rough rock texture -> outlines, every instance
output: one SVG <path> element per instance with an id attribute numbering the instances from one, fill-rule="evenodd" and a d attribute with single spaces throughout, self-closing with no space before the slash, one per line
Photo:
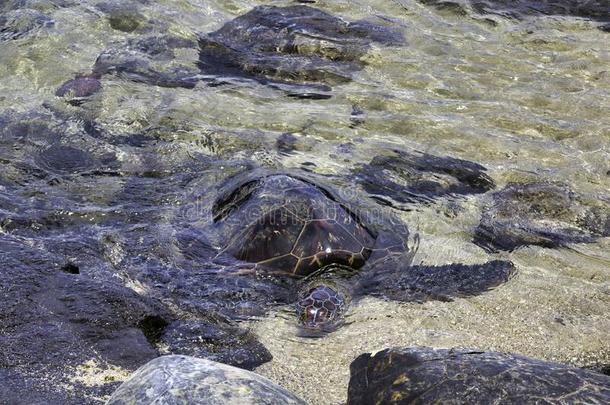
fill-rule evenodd
<path id="1" fill-rule="evenodd" d="M 99 56 L 93 68 L 94 75 L 114 74 L 124 79 L 165 87 L 178 87 L 193 88 L 200 80 L 212 86 L 221 85 L 233 80 L 254 80 L 285 92 L 292 97 L 317 99 L 330 97 L 328 84 L 343 83 L 352 80 L 352 74 L 365 65 L 364 57 L 372 44 L 399 45 L 405 43 L 401 33 L 392 28 L 365 21 L 348 22 L 318 9 L 300 5 L 291 7 L 260 6 L 228 22 L 217 31 L 201 35 L 199 39 L 199 70 L 189 61 L 179 61 L 174 58 L 174 50 L 181 48 L 196 48 L 195 44 L 188 40 L 166 35 L 132 39 L 125 45 L 104 50 Z M 142 17 L 134 6 L 100 3 L 97 7 L 108 14 L 110 24 L 115 29 L 128 32 L 141 30 Z"/>
<path id="2" fill-rule="evenodd" d="M 237 327 L 230 327 L 200 320 L 188 320 L 184 321 L 177 321 L 169 325 L 164 331 L 159 342 L 163 345 L 167 345 L 167 349 L 170 353 L 188 355 L 207 359 L 239 367 L 244 369 L 251 370 L 258 366 L 271 360 L 272 356 L 266 348 L 250 333 Z"/>
<path id="3" fill-rule="evenodd" d="M 11 403 L 81 403 L 110 394 L 127 372 L 136 368 L 159 355 L 159 347 L 170 353 L 192 353 L 247 368 L 253 368 L 271 359 L 271 355 L 249 332 L 229 324 L 221 318 L 204 317 L 187 321 L 172 322 L 175 316 L 155 299 L 139 294 L 127 287 L 107 269 L 98 266 L 96 257 L 103 256 L 99 243 L 81 234 L 71 240 L 67 238 L 57 245 L 50 241 L 49 251 L 28 246 L 18 239 L 5 236 L 0 237 L 0 259 L 3 266 L 0 277 L 0 373 L 8 377 L 0 379 L 0 398 Z M 65 252 L 77 253 L 78 261 L 66 261 Z M 83 248 L 88 248 L 91 257 L 85 258 Z M 82 375 L 90 375 L 86 381 Z M 33 391 L 26 387 L 37 387 Z"/>
<path id="4" fill-rule="evenodd" d="M 54 22 L 51 18 L 35 10 L 29 9 L 16 9 L 0 15 L 0 41 L 16 40 L 25 36 L 31 34 L 40 29 L 53 26 Z"/>
<path id="5" fill-rule="evenodd" d="M 390 205 L 398 205 L 395 203 L 407 203 L 430 202 L 436 198 L 447 195 L 458 195 L 483 193 L 495 187 L 493 180 L 485 173 L 486 168 L 476 163 L 449 157 L 439 157 L 425 153 L 394 150 L 389 154 L 374 157 L 369 164 L 362 166 L 355 171 L 355 181 L 362 185 L 365 190 L 380 201 Z"/>
<path id="6" fill-rule="evenodd" d="M 348 394 L 348 405 L 371 404 L 433 404 L 494 403 L 513 404 L 534 403 L 557 404 L 590 403 L 608 403 L 610 399 L 610 377 L 594 372 L 556 363 L 552 363 L 512 354 L 456 349 L 451 350 L 422 347 L 386 349 L 373 355 L 369 353 L 360 356 L 350 365 L 351 373 Z"/>
<path id="7" fill-rule="evenodd" d="M 212 405 L 229 404 L 306 404 L 302 400 L 265 378 L 256 374 L 219 363 L 194 357 L 173 355 L 160 357 L 143 366 L 132 375 L 130 379 L 121 385 L 108 401 L 106 405 L 118 405 L 158 403 L 185 404 L 208 404 Z"/>
<path id="8" fill-rule="evenodd" d="M 65 82 L 56 90 L 55 95 L 59 97 L 65 97 L 68 102 L 73 105 L 79 105 L 89 97 L 96 93 L 102 88 L 101 83 L 98 77 L 90 76 L 80 76 Z"/>
<path id="9" fill-rule="evenodd" d="M 227 76 L 250 76 L 266 83 L 269 79 L 284 82 L 320 82 L 329 84 L 345 82 L 351 80 L 351 74 L 362 67 L 364 63 L 362 59 L 372 43 L 398 45 L 403 43 L 402 34 L 390 28 L 364 21 L 348 22 L 320 10 L 308 6 L 298 5 L 288 7 L 262 6 L 256 7 L 251 11 L 228 22 L 218 30 L 200 37 L 200 66 L 205 73 Z"/>
<path id="10" fill-rule="evenodd" d="M 98 57 L 93 68 L 93 75 L 113 74 L 123 79 L 141 82 L 162 87 L 183 87 L 190 88 L 194 87 L 199 79 L 196 77 L 199 73 L 195 66 L 183 64 L 175 61 L 175 49 L 195 47 L 195 43 L 185 39 L 167 35 L 159 35 L 130 39 L 127 44 L 119 47 L 106 49 Z"/>
<path id="11" fill-rule="evenodd" d="M 521 19 L 533 16 L 568 16 L 584 18 L 605 23 L 610 22 L 610 3 L 606 0 L 590 0 L 586 1 L 578 0 L 461 0 L 419 0 L 423 4 L 430 5 L 442 9 L 450 10 L 457 14 L 464 15 L 468 13 L 467 6 L 471 7 L 475 12 L 480 14 L 495 15 L 513 19 Z"/>
<path id="12" fill-rule="evenodd" d="M 545 183 L 533 183 L 529 184 L 510 184 L 505 188 L 491 195 L 483 212 L 480 224 L 476 230 L 474 242 L 489 250 L 512 250 L 523 245 L 537 245 L 551 248 L 573 243 L 593 242 L 597 237 L 610 235 L 610 200 L 580 195 L 563 186 Z"/>
<path id="13" fill-rule="evenodd" d="M 146 326 L 162 322 L 170 316 L 162 307 L 109 279 L 95 279 L 80 273 L 74 264 L 62 262 L 55 256 L 44 251 L 25 245 L 17 240 L 3 236 L 0 240 L 0 261 L 3 267 L 0 275 L 0 372 L 11 377 L 0 379 L 0 397 L 9 403 L 33 403 L 39 401 L 47 403 L 81 403 L 86 397 L 107 395 L 117 385 L 111 381 L 95 381 L 88 385 L 72 378 L 78 374 L 78 369 L 91 362 L 103 370 L 112 365 L 131 371 L 159 354 L 152 343 L 153 331 Z M 37 387 L 33 391 L 26 387 Z"/>
<path id="14" fill-rule="evenodd" d="M 141 29 L 146 22 L 146 18 L 138 10 L 137 3 L 123 2 L 101 2 L 96 5 L 98 9 L 106 14 L 111 27 L 116 30 L 126 32 L 132 32 Z"/>

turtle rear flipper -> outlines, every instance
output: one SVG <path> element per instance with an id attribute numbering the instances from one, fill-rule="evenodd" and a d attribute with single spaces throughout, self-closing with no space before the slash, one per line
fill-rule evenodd
<path id="1" fill-rule="evenodd" d="M 494 260 L 486 263 L 474 265 L 454 264 L 439 266 L 420 265 L 398 270 L 395 275 L 386 271 L 377 271 L 369 273 L 359 280 L 359 287 L 365 293 L 375 296 L 382 296 L 393 300 L 404 301 L 416 301 L 421 302 L 431 300 L 450 301 L 456 297 L 474 296 L 491 289 L 509 280 L 515 272 L 515 266 L 511 261 Z"/>

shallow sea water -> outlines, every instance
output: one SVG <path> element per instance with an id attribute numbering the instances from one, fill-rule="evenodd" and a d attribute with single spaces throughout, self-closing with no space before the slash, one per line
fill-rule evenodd
<path id="1" fill-rule="evenodd" d="M 188 162 L 191 155 L 198 154 L 234 159 L 252 157 L 267 166 L 297 168 L 310 161 L 317 173 L 347 174 L 350 168 L 367 162 L 382 149 L 412 149 L 474 161 L 484 165 L 500 189 L 508 182 L 534 180 L 560 181 L 579 193 L 610 194 L 610 34 L 597 29 L 594 22 L 568 17 L 539 17 L 518 21 L 492 17 L 496 25 L 473 13 L 463 16 L 421 5 L 414 0 L 374 1 L 318 1 L 315 6 L 350 20 L 366 18 L 402 28 L 408 45 L 401 47 L 374 46 L 366 57 L 368 64 L 351 83 L 335 86 L 329 100 L 298 100 L 259 84 L 237 82 L 216 88 L 200 84 L 194 89 L 162 88 L 106 76 L 103 91 L 83 107 L 110 136 L 141 133 L 160 141 L 143 154 L 126 145 L 87 144 L 90 140 L 74 135 L 73 143 L 113 152 L 124 170 L 172 170 Z M 492 256 L 470 242 L 480 216 L 481 200 L 478 196 L 441 200 L 428 206 L 412 206 L 398 214 L 423 238 L 414 261 L 428 264 L 479 263 L 494 257 L 513 260 L 519 272 L 510 282 L 480 296 L 447 302 L 399 303 L 365 297 L 351 306 L 345 327 L 321 339 L 297 338 L 291 308 L 277 309 L 262 319 L 248 323 L 275 358 L 257 370 L 314 404 L 342 403 L 346 397 L 350 361 L 360 354 L 394 346 L 469 347 L 518 353 L 583 366 L 610 361 L 610 239 L 558 249 L 528 247 Z M 33 2 L 56 23 L 19 40 L 0 42 L 0 112 L 16 114 L 42 110 L 45 103 L 70 114 L 81 108 L 63 105 L 53 95 L 58 86 L 76 74 L 88 72 L 100 51 L 139 36 L 168 32 L 188 39 L 219 28 L 224 22 L 264 2 L 251 1 L 184 1 L 156 1 L 137 5 L 148 21 L 131 34 L 113 30 L 94 2 L 85 1 L 64 9 Z M 64 187 L 83 196 L 82 208 L 103 217 L 104 206 L 116 196 L 121 185 L 111 179 L 93 184 L 86 179 Z M 13 167 L 20 151 L 3 152 L 3 183 L 24 181 Z M 285 132 L 297 137 L 297 151 L 289 156 L 276 151 L 276 139 Z M 191 67 L 197 60 L 197 51 L 193 49 L 179 51 L 175 63 Z M 353 125 L 353 109 L 361 111 L 358 125 Z M 293 4 L 274 0 L 275 5 Z"/>

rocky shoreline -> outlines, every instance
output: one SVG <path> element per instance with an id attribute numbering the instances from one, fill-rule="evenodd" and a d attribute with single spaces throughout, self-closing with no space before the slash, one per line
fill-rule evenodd
<path id="1" fill-rule="evenodd" d="M 360 356 L 350 365 L 351 375 L 346 405 L 377 404 L 444 403 L 527 403 L 531 401 L 543 401 L 551 403 L 604 403 L 610 395 L 610 376 L 591 371 L 516 355 L 463 349 L 433 349 L 425 347 L 390 348 L 373 355 L 369 353 Z M 171 355 L 160 357 L 144 365 L 116 390 L 108 401 L 107 405 L 126 405 L 158 402 L 177 404 L 306 404 L 302 400 L 268 380 L 254 373 L 210 361 L 192 357 Z"/>
<path id="2" fill-rule="evenodd" d="M 70 77 L 34 112 L 0 112 L 0 159 L 7 168 L 0 181 L 0 402 L 20 404 L 145 403 L 305 403 L 302 399 L 251 371 L 272 360 L 272 354 L 243 323 L 266 316 L 273 308 L 297 308 L 291 314 L 305 336 L 320 337 L 343 326 L 346 311 L 365 295 L 406 303 L 447 302 L 480 295 L 514 281 L 520 270 L 506 255 L 525 247 L 564 248 L 574 244 L 593 244 L 610 236 L 610 195 L 573 191 L 568 184 L 533 175 L 526 181 L 501 183 L 479 162 L 394 146 L 375 149 L 375 153 L 339 173 L 316 173 L 310 164 L 295 168 L 259 160 L 246 149 L 209 155 L 182 150 L 163 134 L 178 134 L 176 122 L 162 123 L 149 131 L 116 133 L 103 124 L 103 96 L 115 79 L 179 91 L 237 85 L 264 89 L 307 103 L 331 99 L 337 87 L 351 82 L 367 65 L 367 57 L 376 47 L 401 48 L 409 44 L 387 16 L 349 21 L 311 5 L 258 6 L 224 23 L 219 29 L 187 39 L 154 27 L 163 25 L 142 13 L 140 2 L 97 4 L 95 8 L 113 30 L 134 35 L 101 51 L 89 70 Z M 375 354 L 365 353 L 353 360 L 346 404 L 399 403 L 525 402 L 534 398 L 551 403 L 610 401 L 608 365 L 596 364 L 587 370 L 512 354 L 463 349 L 421 347 L 389 348 Z M 480 203 L 480 219 L 469 235 L 473 248 L 482 248 L 487 256 L 480 263 L 412 263 L 421 239 L 397 214 L 445 203 L 445 216 L 460 216 L 458 199 L 471 198 Z M 44 13 L 74 5 L 69 1 L 3 3 L 0 18 L 0 42 L 19 41 L 52 29 L 55 21 Z M 532 18 L 521 3 L 509 14 L 503 2 L 420 2 L 445 11 L 495 18 Z M 535 13 L 589 18 L 605 30 L 609 22 L 603 12 L 610 10 L 600 2 L 560 7 L 553 3 Z M 297 156 L 305 146 L 291 134 L 272 134 L 271 149 L 280 156 Z M 367 124 L 356 101 L 352 105 L 353 127 Z M 190 52 L 197 57 L 186 65 L 176 56 Z M 354 144 L 343 144 L 338 150 L 347 154 Z"/>

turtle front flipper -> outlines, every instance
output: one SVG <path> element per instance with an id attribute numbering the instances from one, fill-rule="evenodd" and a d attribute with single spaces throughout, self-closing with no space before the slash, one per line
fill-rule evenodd
<path id="1" fill-rule="evenodd" d="M 486 263 L 473 265 L 453 264 L 438 266 L 419 265 L 406 268 L 398 268 L 393 275 L 386 267 L 384 271 L 372 271 L 362 277 L 358 282 L 358 287 L 363 292 L 375 296 L 380 296 L 394 300 L 422 302 L 431 300 L 450 301 L 454 298 L 478 295 L 502 284 L 509 280 L 516 272 L 513 262 L 500 260 L 494 260 Z"/>

